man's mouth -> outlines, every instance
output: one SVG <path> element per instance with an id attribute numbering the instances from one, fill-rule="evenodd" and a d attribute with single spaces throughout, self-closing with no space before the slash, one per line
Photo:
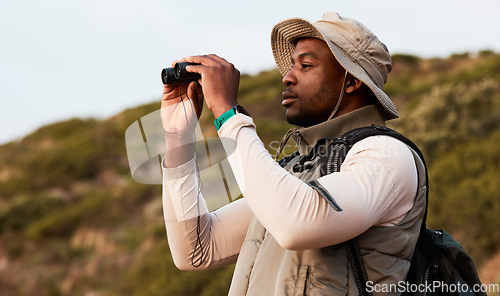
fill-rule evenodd
<path id="1" fill-rule="evenodd" d="M 297 96 L 293 93 L 288 90 L 285 90 L 282 94 L 282 99 L 283 97 L 282 104 L 285 107 L 290 104 L 297 99 Z"/>

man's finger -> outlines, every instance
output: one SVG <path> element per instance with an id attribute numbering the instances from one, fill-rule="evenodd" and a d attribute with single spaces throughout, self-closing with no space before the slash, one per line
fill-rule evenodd
<path id="1" fill-rule="evenodd" d="M 195 82 L 191 82 L 188 87 L 188 91 L 189 97 L 192 101 L 195 109 L 196 115 L 197 113 L 198 119 L 201 115 L 203 106 L 203 99 L 200 95 L 198 91 L 198 84 Z"/>
<path id="2" fill-rule="evenodd" d="M 208 56 L 212 59 L 222 64 L 230 64 L 227 60 L 215 54 L 209 54 Z"/>
<path id="3" fill-rule="evenodd" d="M 174 89 L 174 86 L 170 84 L 164 84 L 164 87 L 163 94 L 166 94 L 170 92 Z"/>
<path id="4" fill-rule="evenodd" d="M 196 56 L 189 56 L 182 59 L 185 61 L 191 63 L 195 63 L 210 67 L 215 65 L 220 62 L 215 60 L 212 56 L 213 55 L 200 55 Z"/>

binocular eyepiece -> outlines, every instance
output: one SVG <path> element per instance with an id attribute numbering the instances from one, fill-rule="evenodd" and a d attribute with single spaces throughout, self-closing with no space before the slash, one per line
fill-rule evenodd
<path id="1" fill-rule="evenodd" d="M 200 65 L 196 63 L 180 62 L 175 64 L 174 68 L 170 67 L 171 68 L 164 68 L 161 73 L 161 76 L 163 84 L 187 83 L 194 81 L 196 81 L 202 77 L 199 73 L 190 72 L 186 71 L 186 66 L 191 65 Z"/>

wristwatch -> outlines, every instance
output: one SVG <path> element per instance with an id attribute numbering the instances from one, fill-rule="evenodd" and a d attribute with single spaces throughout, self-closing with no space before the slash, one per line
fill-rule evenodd
<path id="1" fill-rule="evenodd" d="M 249 116 L 249 114 L 246 110 L 246 109 L 241 106 L 237 104 L 214 120 L 214 123 L 217 130 L 218 131 L 225 122 L 233 116 L 239 113 L 241 113 Z"/>

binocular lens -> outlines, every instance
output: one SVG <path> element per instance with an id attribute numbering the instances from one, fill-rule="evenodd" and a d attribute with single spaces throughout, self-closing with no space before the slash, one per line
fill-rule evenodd
<path id="1" fill-rule="evenodd" d="M 195 63 L 180 62 L 175 64 L 174 68 L 163 68 L 161 75 L 163 84 L 184 83 L 190 83 L 188 82 L 196 81 L 201 78 L 200 74 L 194 72 L 190 72 L 186 71 L 186 66 L 191 65 L 199 65 Z"/>
<path id="2" fill-rule="evenodd" d="M 171 84 L 177 81 L 177 79 L 175 75 L 175 71 L 174 68 L 164 68 L 161 73 L 161 76 L 163 84 Z"/>

